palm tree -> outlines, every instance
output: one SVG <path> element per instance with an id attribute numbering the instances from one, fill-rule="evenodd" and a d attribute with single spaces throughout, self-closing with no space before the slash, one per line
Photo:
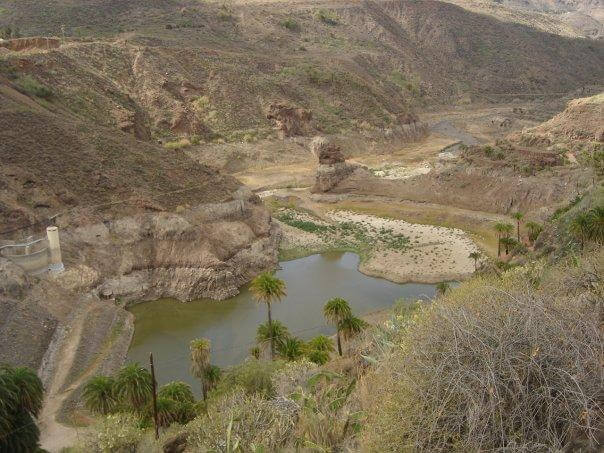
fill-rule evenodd
<path id="1" fill-rule="evenodd" d="M 260 359 L 261 353 L 262 352 L 261 348 L 257 346 L 254 346 L 250 348 L 249 352 L 250 356 L 251 356 L 256 359 Z"/>
<path id="2" fill-rule="evenodd" d="M 539 235 L 543 230 L 543 226 L 536 222 L 530 221 L 525 224 L 525 226 L 529 232 L 528 237 L 531 244 L 535 242 L 535 241 Z"/>
<path id="3" fill-rule="evenodd" d="M 504 223 L 496 223 L 494 226 L 495 231 L 497 232 L 498 246 L 498 257 L 500 257 L 501 251 L 501 238 L 506 228 Z"/>
<path id="4" fill-rule="evenodd" d="M 368 326 L 368 323 L 361 319 L 351 315 L 347 317 L 340 321 L 339 325 L 339 329 L 342 333 L 343 338 L 347 340 L 355 336 Z"/>
<path id="5" fill-rule="evenodd" d="M 334 351 L 334 344 L 332 339 L 324 335 L 320 335 L 310 340 L 307 344 L 308 350 L 315 350 L 322 351 L 330 353 Z"/>
<path id="6" fill-rule="evenodd" d="M 478 251 L 474 251 L 469 254 L 469 258 L 474 260 L 475 267 L 475 271 L 477 271 L 477 262 L 481 255 Z"/>
<path id="7" fill-rule="evenodd" d="M 286 296 L 286 286 L 283 280 L 279 279 L 269 272 L 265 272 L 253 279 L 249 288 L 255 298 L 259 302 L 266 303 L 267 307 L 268 320 L 268 324 L 272 325 L 271 302 L 279 302 L 282 298 Z M 275 349 L 275 343 L 273 338 L 270 339 L 271 355 L 271 359 L 274 359 Z"/>
<path id="8" fill-rule="evenodd" d="M 195 400 L 193 393 L 190 386 L 186 383 L 181 381 L 173 381 L 161 387 L 158 393 L 158 397 L 170 399 L 179 402 L 194 402 Z"/>
<path id="9" fill-rule="evenodd" d="M 505 252 L 506 256 L 509 255 L 510 248 L 516 245 L 517 241 L 514 239 L 510 237 L 505 237 L 501 238 L 501 243 L 505 248 Z"/>
<path id="10" fill-rule="evenodd" d="M 279 345 L 278 350 L 279 355 L 283 358 L 289 361 L 295 361 L 301 358 L 304 354 L 304 342 L 298 338 L 294 337 L 289 337 Z"/>
<path id="11" fill-rule="evenodd" d="M 158 397 L 156 402 L 157 412 L 157 421 L 159 426 L 166 427 L 179 420 L 180 416 L 180 406 L 178 402 L 172 399 L 165 397 Z"/>
<path id="12" fill-rule="evenodd" d="M 520 225 L 521 221 L 524 217 L 524 214 L 520 212 L 515 212 L 512 216 L 517 222 L 517 240 L 520 244 Z"/>
<path id="13" fill-rule="evenodd" d="M 85 407 L 92 412 L 105 415 L 113 411 L 117 404 L 115 394 L 116 386 L 115 381 L 112 377 L 104 376 L 94 376 L 86 383 L 83 392 L 83 398 Z"/>
<path id="14" fill-rule="evenodd" d="M 601 244 L 604 243 L 604 206 L 599 206 L 592 209 L 588 212 L 588 235 L 590 239 Z"/>
<path id="15" fill-rule="evenodd" d="M 279 321 L 277 320 L 268 323 L 260 324 L 257 329 L 256 341 L 261 345 L 271 344 L 271 348 L 275 344 L 278 349 L 282 345 L 289 336 L 289 332 L 286 326 Z M 275 358 L 272 355 L 271 353 L 271 358 Z"/>
<path id="16" fill-rule="evenodd" d="M 131 363 L 120 370 L 115 380 L 115 387 L 114 391 L 117 398 L 122 401 L 130 404 L 134 410 L 138 411 L 142 409 L 148 401 L 152 393 L 152 378 L 150 372 L 146 369 L 142 367 L 137 363 Z"/>
<path id="17" fill-rule="evenodd" d="M 43 386 L 40 379 L 35 372 L 28 368 L 24 367 L 14 367 L 11 372 L 13 382 L 16 387 L 19 396 L 18 401 L 20 408 L 31 414 L 32 416 L 37 417 L 42 406 L 44 391 Z"/>
<path id="18" fill-rule="evenodd" d="M 205 381 L 206 387 L 208 392 L 216 387 L 220 379 L 222 374 L 222 370 L 218 366 L 214 365 L 210 365 L 206 368 L 205 377 Z"/>
<path id="19" fill-rule="evenodd" d="M 325 351 L 313 349 L 314 350 L 309 350 L 306 354 L 309 360 L 314 363 L 318 365 L 323 365 L 329 361 L 329 353 Z"/>
<path id="20" fill-rule="evenodd" d="M 450 283 L 448 282 L 440 282 L 436 284 L 436 290 L 437 294 L 441 296 L 447 293 L 450 289 Z"/>
<path id="21" fill-rule="evenodd" d="M 34 371 L 24 367 L 11 367 L 6 365 L 0 367 L 0 452 L 26 452 L 39 450 L 38 444 L 40 433 L 35 420 L 41 409 L 43 398 L 43 384 Z"/>
<path id="22" fill-rule="evenodd" d="M 328 322 L 336 326 L 337 342 L 338 352 L 341 357 L 342 354 L 340 324 L 343 320 L 352 316 L 352 312 L 348 302 L 341 298 L 331 298 L 326 304 L 323 311 L 324 315 Z"/>
<path id="23" fill-rule="evenodd" d="M 193 340 L 190 342 L 191 364 L 191 371 L 193 375 L 201 381 L 202 398 L 206 401 L 206 396 L 204 380 L 206 369 L 210 363 L 211 351 L 211 343 L 209 339 L 203 338 Z"/>

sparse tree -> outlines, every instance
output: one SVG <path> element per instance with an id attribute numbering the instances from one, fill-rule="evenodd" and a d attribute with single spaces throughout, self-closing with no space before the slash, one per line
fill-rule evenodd
<path id="1" fill-rule="evenodd" d="M 342 356 L 341 335 L 340 327 L 343 320 L 352 316 L 352 312 L 348 302 L 341 298 L 333 298 L 328 301 L 324 307 L 324 316 L 328 322 L 336 326 L 337 332 L 337 346 L 339 355 Z"/>
<path id="2" fill-rule="evenodd" d="M 201 338 L 190 341 L 191 365 L 191 371 L 193 375 L 201 381 L 201 390 L 203 399 L 206 400 L 206 387 L 204 382 L 206 370 L 209 365 L 211 356 L 211 343 L 209 339 L 205 338 Z"/>
<path id="3" fill-rule="evenodd" d="M 272 325 L 271 303 L 281 301 L 282 298 L 286 296 L 286 286 L 283 280 L 279 279 L 269 272 L 265 272 L 253 279 L 250 285 L 250 290 L 258 302 L 267 304 L 268 325 Z M 271 359 L 274 359 L 275 351 L 275 341 L 271 337 L 270 342 Z"/>
<path id="4" fill-rule="evenodd" d="M 120 370 L 115 380 L 115 396 L 122 402 L 129 404 L 136 411 L 142 410 L 149 400 L 152 394 L 152 378 L 150 373 L 147 369 L 142 367 L 137 363 L 131 363 Z"/>
<path id="5" fill-rule="evenodd" d="M 474 260 L 475 270 L 476 272 L 477 270 L 477 262 L 481 255 L 479 252 L 475 251 L 469 254 L 469 258 Z"/>
<path id="6" fill-rule="evenodd" d="M 83 392 L 83 398 L 85 407 L 92 412 L 105 415 L 113 411 L 117 405 L 117 401 L 115 395 L 116 386 L 115 381 L 112 377 L 98 375 L 91 378 L 85 385 Z"/>
<path id="7" fill-rule="evenodd" d="M 515 212 L 512 216 L 517 222 L 517 240 L 520 244 L 521 241 L 520 232 L 520 226 L 521 222 L 524 217 L 524 214 L 520 212 Z"/>

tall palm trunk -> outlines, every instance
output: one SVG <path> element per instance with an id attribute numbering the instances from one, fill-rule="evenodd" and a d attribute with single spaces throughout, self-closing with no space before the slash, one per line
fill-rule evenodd
<path id="1" fill-rule="evenodd" d="M 517 239 L 520 244 L 520 220 L 517 220 Z"/>
<path id="2" fill-rule="evenodd" d="M 202 397 L 205 402 L 207 398 L 207 396 L 206 387 L 204 378 L 203 377 L 199 380 L 201 381 L 201 385 Z"/>
<path id="3" fill-rule="evenodd" d="M 274 334 L 272 326 L 272 318 L 270 302 L 267 302 L 268 316 L 268 323 L 270 335 L 270 342 L 271 356 L 271 360 L 274 360 L 275 349 L 274 340 Z"/>
<path id="4" fill-rule="evenodd" d="M 474 258 L 475 266 L 475 271 L 477 271 L 477 258 Z"/>
<path id="5" fill-rule="evenodd" d="M 500 257 L 501 253 L 501 237 L 499 233 L 498 235 L 498 258 Z"/>
<path id="6" fill-rule="evenodd" d="M 338 327 L 337 332 L 337 342 L 338 352 L 341 357 L 343 355 L 342 352 L 341 342 L 340 331 Z"/>

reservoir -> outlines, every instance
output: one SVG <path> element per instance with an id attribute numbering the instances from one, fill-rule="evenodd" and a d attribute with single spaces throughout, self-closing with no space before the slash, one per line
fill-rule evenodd
<path id="1" fill-rule="evenodd" d="M 153 352 L 157 379 L 160 385 L 175 380 L 187 381 L 195 390 L 199 385 L 189 372 L 189 342 L 193 339 L 202 337 L 209 338 L 212 344 L 212 364 L 224 367 L 240 363 L 249 355 L 249 349 L 255 345 L 255 336 L 258 325 L 267 321 L 267 310 L 265 305 L 256 303 L 246 287 L 237 296 L 223 301 L 200 300 L 184 303 L 169 298 L 138 304 L 129 309 L 135 316 L 135 332 L 127 361 L 135 361 L 146 367 L 149 359 L 149 352 Z M 271 305 L 273 318 L 282 322 L 292 335 L 307 340 L 319 334 L 333 335 L 336 329 L 326 324 L 322 311 L 327 300 L 334 297 L 341 297 L 348 301 L 355 315 L 362 316 L 375 311 L 389 308 L 399 299 L 431 299 L 435 293 L 435 285 L 425 284 L 396 284 L 383 279 L 366 276 L 358 271 L 359 257 L 355 254 L 338 252 L 311 256 L 281 263 L 276 275 L 286 283 L 287 295 L 282 301 Z"/>

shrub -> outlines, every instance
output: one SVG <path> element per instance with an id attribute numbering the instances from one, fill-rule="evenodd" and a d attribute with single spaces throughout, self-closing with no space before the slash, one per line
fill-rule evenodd
<path id="1" fill-rule="evenodd" d="M 248 394 L 258 394 L 265 397 L 270 397 L 274 395 L 275 391 L 272 379 L 274 374 L 284 366 L 284 361 L 267 361 L 251 359 L 241 364 L 235 366 L 225 372 L 221 381 L 217 387 L 216 392 L 221 393 L 226 393 L 235 388 L 240 387 Z"/>
<path id="2" fill-rule="evenodd" d="M 191 142 L 187 139 L 184 138 L 176 141 L 167 142 L 164 144 L 164 148 L 172 150 L 175 150 L 185 148 L 190 146 Z"/>
<path id="3" fill-rule="evenodd" d="M 324 9 L 320 9 L 316 11 L 315 16 L 319 21 L 327 25 L 333 26 L 338 25 L 338 21 L 337 18 L 333 12 Z"/>
<path id="4" fill-rule="evenodd" d="M 210 401 L 207 417 L 199 417 L 187 425 L 188 437 L 188 448 L 192 451 L 235 451 L 234 445 L 238 445 L 241 451 L 279 451 L 291 436 L 294 429 L 298 407 L 293 401 L 285 399 L 275 400 L 267 400 L 258 395 L 249 395 L 240 390 L 235 390 L 220 398 Z"/>
<path id="5" fill-rule="evenodd" d="M 300 26 L 297 21 L 292 18 L 288 18 L 286 19 L 280 23 L 283 27 L 291 31 L 298 31 L 300 30 Z"/>
<path id="6" fill-rule="evenodd" d="M 22 93 L 32 96 L 34 96 L 45 99 L 52 97 L 53 93 L 51 89 L 42 84 L 35 79 L 28 75 L 25 75 L 18 78 L 16 82 L 17 88 Z"/>
<path id="7" fill-rule="evenodd" d="M 603 263 L 601 251 L 598 259 L 578 271 L 568 267 L 536 275 L 533 268 L 516 268 L 503 274 L 501 280 L 484 278 L 472 280 L 423 309 L 401 335 L 393 351 L 376 374 L 368 378 L 370 396 L 380 386 L 379 397 L 369 398 L 365 450 L 398 451 L 403 444 L 413 451 L 561 451 L 578 438 L 595 447 L 597 430 L 604 420 L 601 399 L 601 383 L 604 376 L 600 363 L 602 339 L 597 312 L 601 310 Z"/>
<path id="8" fill-rule="evenodd" d="M 119 413 L 117 414 L 109 415 L 98 422 L 92 429 L 84 442 L 85 450 L 90 452 L 125 451 L 123 452 L 135 451 L 139 441 L 143 438 L 144 432 L 138 428 L 139 420 L 131 414 Z"/>

